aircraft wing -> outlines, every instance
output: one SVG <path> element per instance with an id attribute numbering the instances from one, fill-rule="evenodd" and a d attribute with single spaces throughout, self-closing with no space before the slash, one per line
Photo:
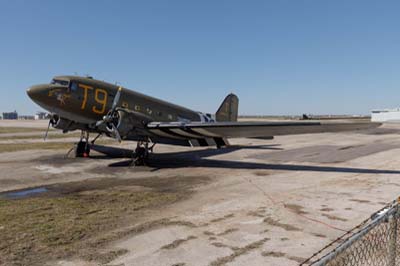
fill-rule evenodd
<path id="1" fill-rule="evenodd" d="M 262 138 L 281 135 L 317 133 L 349 131 L 373 128 L 380 126 L 380 123 L 362 122 L 332 122 L 334 121 L 318 122 L 290 121 L 273 121 L 269 122 L 221 122 L 203 123 L 199 122 L 185 123 L 160 123 L 154 122 L 147 124 L 147 129 L 153 134 L 159 137 L 180 140 L 194 140 L 189 143 L 194 146 L 192 142 L 204 138 L 209 145 L 208 139 L 212 139 L 218 144 L 218 140 L 226 138 L 248 137 L 251 138 Z M 200 142 L 200 146 L 209 146 L 207 145 L 202 145 Z"/>

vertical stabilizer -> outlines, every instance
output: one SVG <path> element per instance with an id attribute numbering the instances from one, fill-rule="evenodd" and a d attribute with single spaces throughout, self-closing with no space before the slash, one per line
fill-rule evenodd
<path id="1" fill-rule="evenodd" d="M 237 121 L 238 115 L 238 107 L 239 101 L 238 97 L 234 94 L 229 94 L 224 100 L 223 102 L 216 113 L 216 121 L 221 122 L 225 121 L 229 121 L 233 122 Z"/>

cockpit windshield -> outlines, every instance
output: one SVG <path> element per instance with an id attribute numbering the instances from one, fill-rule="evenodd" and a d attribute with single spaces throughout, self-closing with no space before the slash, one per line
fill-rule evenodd
<path id="1" fill-rule="evenodd" d="M 56 79 L 53 79 L 51 82 L 51 84 L 55 84 L 60 85 L 67 86 L 69 85 L 69 81 Z"/>

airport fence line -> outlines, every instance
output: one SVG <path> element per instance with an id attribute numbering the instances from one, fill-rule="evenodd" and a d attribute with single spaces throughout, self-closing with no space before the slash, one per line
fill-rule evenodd
<path id="1" fill-rule="evenodd" d="M 400 266 L 400 215 L 399 198 L 375 213 L 369 218 L 333 242 L 328 245 L 300 265 L 326 266 Z"/>

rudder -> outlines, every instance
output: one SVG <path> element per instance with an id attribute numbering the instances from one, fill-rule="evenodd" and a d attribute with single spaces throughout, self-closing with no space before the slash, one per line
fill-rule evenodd
<path id="1" fill-rule="evenodd" d="M 238 107 L 239 101 L 238 97 L 234 94 L 231 93 L 225 98 L 221 105 L 216 113 L 216 121 L 222 122 L 224 121 L 228 121 L 233 122 L 237 121 L 238 115 Z"/>

